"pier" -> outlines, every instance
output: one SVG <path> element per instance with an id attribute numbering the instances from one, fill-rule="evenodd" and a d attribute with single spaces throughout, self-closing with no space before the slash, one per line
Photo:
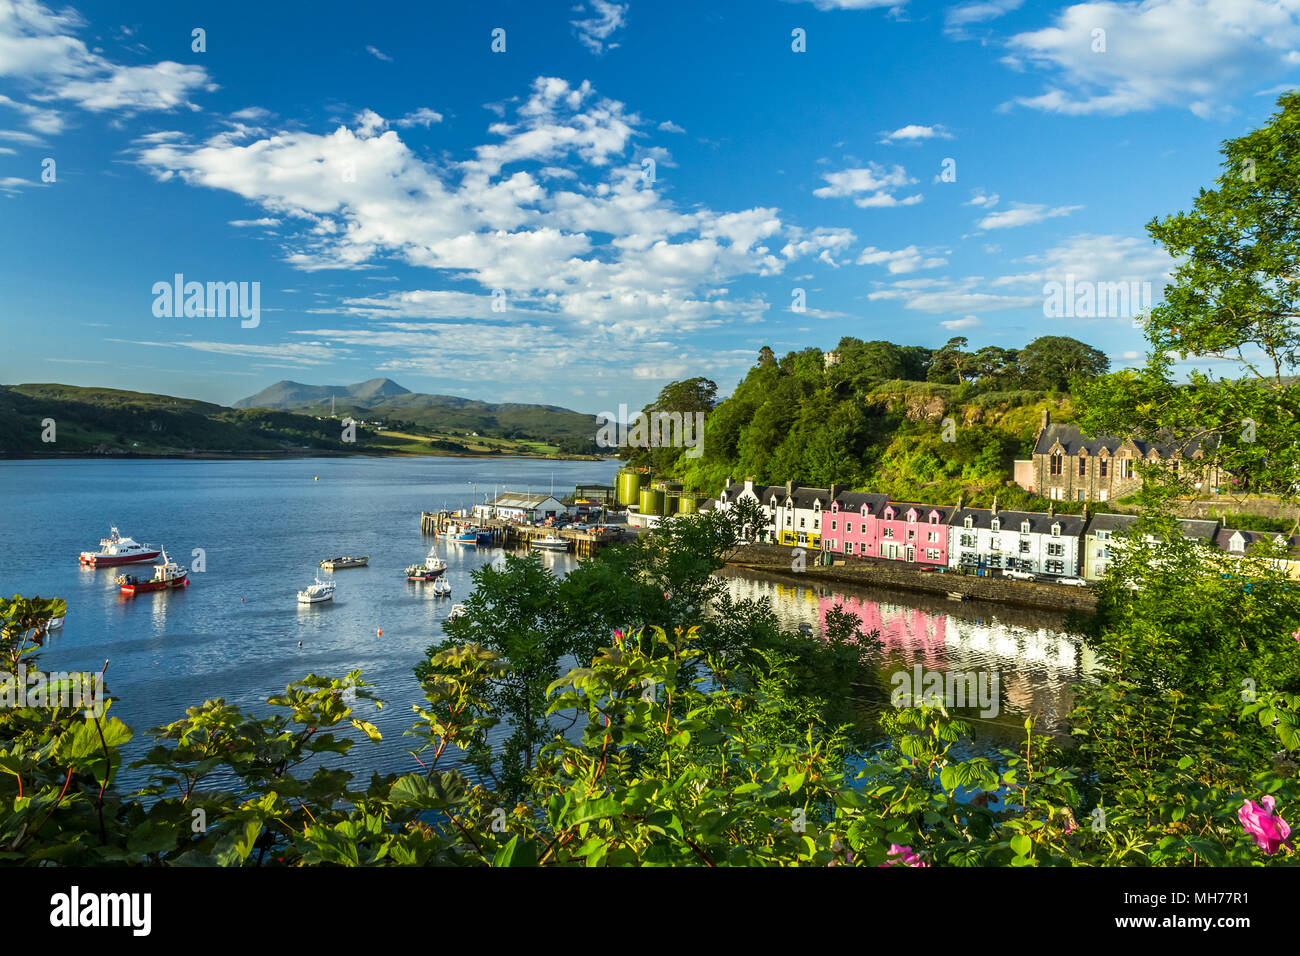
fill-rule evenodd
<path id="1" fill-rule="evenodd" d="M 565 528 L 559 529 L 549 526 L 537 527 L 492 519 L 478 522 L 478 526 L 493 535 L 489 546 L 512 547 L 530 547 L 535 538 L 552 536 L 563 538 L 571 542 L 571 552 L 581 557 L 590 557 L 600 549 L 609 545 L 637 539 L 636 530 L 605 530 Z M 441 525 L 452 517 L 448 512 L 425 512 L 421 513 L 420 526 L 422 534 L 434 535 Z"/>

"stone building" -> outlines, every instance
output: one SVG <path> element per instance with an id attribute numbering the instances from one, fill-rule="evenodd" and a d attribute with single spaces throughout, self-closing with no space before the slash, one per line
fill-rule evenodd
<path id="1" fill-rule="evenodd" d="M 1020 486 L 1043 497 L 1064 501 L 1112 501 L 1135 492 L 1143 485 L 1137 469 L 1140 462 L 1171 462 L 1176 474 L 1191 469 L 1195 488 L 1203 494 L 1216 493 L 1221 480 L 1220 469 L 1204 462 L 1206 449 L 1197 441 L 1180 444 L 1175 442 L 1157 443 L 1106 436 L 1087 438 L 1076 426 L 1051 423 L 1049 411 L 1044 410 L 1031 461 L 1016 463 L 1015 478 Z"/>

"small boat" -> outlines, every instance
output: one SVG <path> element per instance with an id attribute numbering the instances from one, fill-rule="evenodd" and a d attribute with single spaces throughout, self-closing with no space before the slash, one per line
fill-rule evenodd
<path id="1" fill-rule="evenodd" d="M 568 552 L 571 543 L 566 539 L 555 535 L 548 535 L 543 537 L 538 538 L 531 540 L 531 547 L 540 550 L 559 552 Z"/>
<path id="2" fill-rule="evenodd" d="M 464 604 L 458 603 L 453 605 L 447 619 L 449 621 L 455 620 L 468 613 L 468 610 Z"/>
<path id="3" fill-rule="evenodd" d="M 363 567 L 368 566 L 368 555 L 359 557 L 347 556 L 336 557 L 323 560 L 319 563 L 321 568 L 327 570 L 337 570 L 350 568 Z"/>
<path id="4" fill-rule="evenodd" d="M 456 544 L 468 546 L 490 545 L 492 540 L 491 532 L 476 525 L 463 516 L 457 515 L 447 515 L 443 514 L 435 530 L 435 537 Z"/>
<path id="5" fill-rule="evenodd" d="M 189 585 L 188 569 L 171 561 L 163 549 L 162 554 L 163 563 L 155 565 L 152 578 L 141 580 L 135 575 L 120 575 L 114 580 L 122 593 L 130 595 L 148 592 L 183 588 Z"/>
<path id="6" fill-rule="evenodd" d="M 434 548 L 431 548 L 427 556 L 421 564 L 408 567 L 405 571 L 408 580 L 425 582 L 433 581 L 445 572 L 447 567 L 446 562 L 438 557 Z"/>
<path id="7" fill-rule="evenodd" d="M 162 549 L 155 549 L 148 545 L 142 545 L 130 538 L 121 536 L 117 527 L 113 526 L 109 537 L 101 539 L 98 552 L 83 551 L 79 557 L 79 563 L 91 567 L 110 566 L 150 561 L 159 557 Z"/>
<path id="8" fill-rule="evenodd" d="M 450 597 L 452 593 L 452 588 L 447 578 L 443 577 L 435 581 L 432 589 L 435 597 Z"/>
<path id="9" fill-rule="evenodd" d="M 66 619 L 66 615 L 50 618 L 46 626 L 48 630 L 54 630 L 62 628 Z"/>
<path id="10" fill-rule="evenodd" d="M 332 581 L 323 582 L 316 578 L 314 583 L 297 593 L 297 600 L 299 604 L 315 604 L 333 600 L 336 584 Z"/>
<path id="11" fill-rule="evenodd" d="M 957 601 L 962 601 L 966 600 L 966 595 L 960 592 L 951 591 L 946 593 L 946 597 L 950 600 Z"/>

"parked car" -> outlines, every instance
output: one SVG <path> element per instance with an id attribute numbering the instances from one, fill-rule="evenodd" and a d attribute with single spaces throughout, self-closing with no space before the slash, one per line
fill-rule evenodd
<path id="1" fill-rule="evenodd" d="M 1031 572 L 1010 569 L 1002 571 L 1002 576 L 1024 581 L 1037 581 L 1037 575 Z"/>
<path id="2" fill-rule="evenodd" d="M 1070 586 L 1079 587 L 1088 587 L 1089 583 L 1084 579 L 1076 577 L 1067 577 L 1057 579 L 1057 583 Z"/>

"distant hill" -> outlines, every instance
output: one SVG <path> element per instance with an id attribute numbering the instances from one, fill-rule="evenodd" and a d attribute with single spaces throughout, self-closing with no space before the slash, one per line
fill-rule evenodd
<path id="1" fill-rule="evenodd" d="M 457 396 L 411 392 L 386 377 L 346 386 L 317 386 L 284 380 L 234 404 L 234 408 L 247 409 L 258 408 L 295 411 L 313 415 L 329 415 L 332 400 L 334 414 L 387 423 L 404 423 L 437 431 L 469 433 L 502 438 L 524 438 L 561 444 L 576 450 L 590 445 L 596 432 L 596 418 L 560 406 L 516 403 L 490 403 Z"/>
<path id="2" fill-rule="evenodd" d="M 377 378 L 347 386 L 315 386 L 284 380 L 276 383 L 252 396 L 233 403 L 233 408 L 260 408 L 284 410 L 313 405 L 328 404 L 333 397 L 337 406 L 339 398 L 359 405 L 411 394 L 408 390 L 387 378 Z"/>

